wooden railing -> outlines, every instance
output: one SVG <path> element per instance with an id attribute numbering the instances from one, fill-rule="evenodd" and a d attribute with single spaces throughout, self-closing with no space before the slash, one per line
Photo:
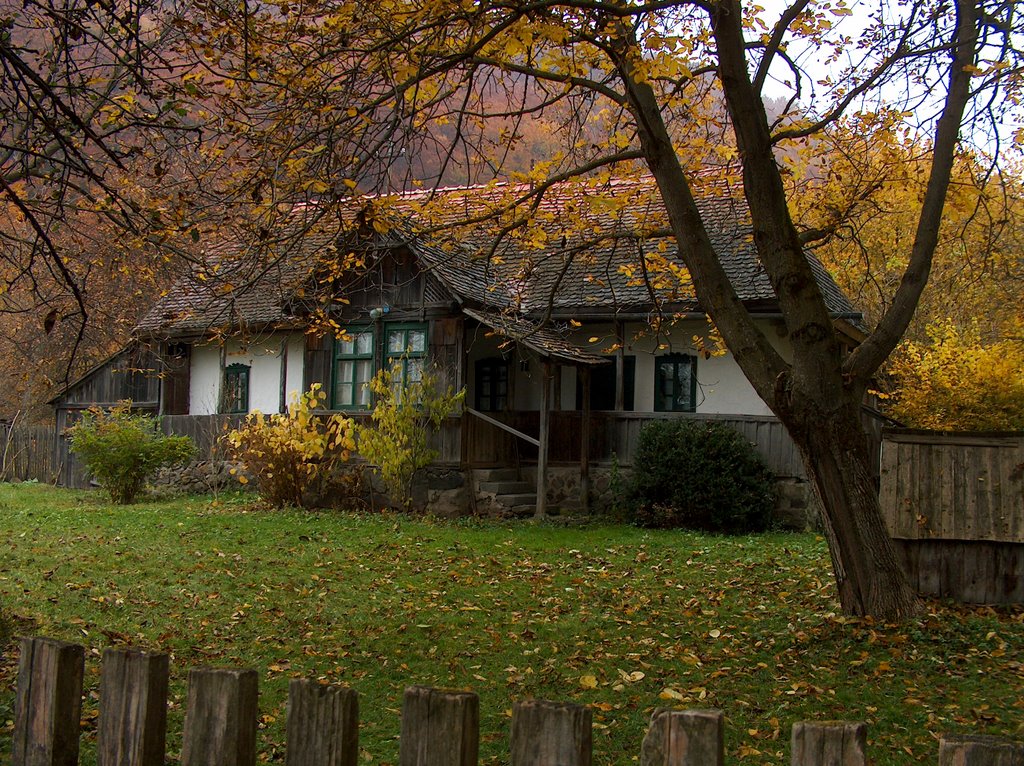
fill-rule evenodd
<path id="1" fill-rule="evenodd" d="M 12 754 L 13 766 L 77 763 L 85 655 L 84 647 L 45 638 L 28 638 L 21 641 Z M 165 757 L 169 661 L 167 655 L 109 648 L 102 654 L 96 763 L 101 765 L 163 766 Z M 255 670 L 202 668 L 189 671 L 181 766 L 254 766 L 257 760 L 258 675 Z M 414 686 L 405 691 L 399 745 L 400 766 L 474 766 L 478 763 L 479 699 L 475 693 Z M 286 734 L 286 761 L 289 766 L 356 766 L 359 759 L 357 693 L 351 688 L 325 685 L 313 680 L 294 679 L 290 682 Z M 513 705 L 511 727 L 511 766 L 590 766 L 592 756 L 591 708 L 575 704 L 527 700 Z M 656 711 L 640 750 L 640 766 L 721 766 L 725 763 L 723 712 L 715 710 Z M 792 766 L 864 766 L 868 763 L 865 723 L 801 722 L 791 728 Z M 947 737 L 939 740 L 939 766 L 1016 766 L 1024 761 L 1024 744 L 990 737 Z"/>

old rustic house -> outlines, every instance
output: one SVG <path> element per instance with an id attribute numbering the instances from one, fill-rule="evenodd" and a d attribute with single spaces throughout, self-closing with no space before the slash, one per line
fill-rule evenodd
<path id="1" fill-rule="evenodd" d="M 442 465 L 458 469 L 495 469 L 471 495 L 507 505 L 587 504 L 592 494 L 593 464 L 627 463 L 640 425 L 653 418 L 684 416 L 729 420 L 756 442 L 779 476 L 800 479 L 804 473 L 791 443 L 727 351 L 718 353 L 711 328 L 690 289 L 672 239 L 665 234 L 649 180 L 565 185 L 550 190 L 530 209 L 532 223 L 519 223 L 512 201 L 525 189 L 513 186 L 402 195 L 387 208 L 380 199 L 362 199 L 329 216 L 300 207 L 292 214 L 290 245 L 254 266 L 247 247 L 227 237 L 206 253 L 206 272 L 176 284 L 137 326 L 138 343 L 154 355 L 147 399 L 160 414 L 200 416 L 283 411 L 290 397 L 318 382 L 330 393 L 331 408 L 360 413 L 372 405 L 366 383 L 381 366 L 399 363 L 410 378 L 430 363 L 450 385 L 466 388 L 465 409 L 436 437 Z M 787 342 L 775 295 L 758 262 L 741 196 L 725 182 L 713 182 L 701 203 L 714 242 L 738 295 L 784 353 Z M 855 343 L 859 316 L 825 270 L 815 262 L 816 276 L 836 321 Z M 84 403 L 88 377 L 55 400 L 59 412 Z M 453 228 L 457 220 L 477 217 L 486 205 L 504 210 L 504 218 Z M 547 489 L 535 498 L 534 482 Z"/>

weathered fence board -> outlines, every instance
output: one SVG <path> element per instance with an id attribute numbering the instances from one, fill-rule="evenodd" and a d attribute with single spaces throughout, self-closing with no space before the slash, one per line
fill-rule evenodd
<path id="1" fill-rule="evenodd" d="M 923 594 L 957 599 L 968 603 L 1024 603 L 1024 434 L 957 434 L 885 429 L 881 454 L 880 497 L 887 524 L 912 584 Z"/>
<path id="2" fill-rule="evenodd" d="M 897 539 L 946 539 L 1024 542 L 1024 435 L 945 434 L 932 432 L 886 430 L 883 435 L 880 496 L 891 534 Z"/>
<path id="3" fill-rule="evenodd" d="M 85 653 L 83 647 L 43 638 L 22 640 L 16 697 L 12 766 L 72 766 L 77 763 Z M 161 764 L 166 722 L 167 657 L 130 650 L 103 653 L 99 707 L 99 764 Z M 182 766 L 250 766 L 256 762 L 258 687 L 256 670 L 208 669 L 190 670 L 181 758 Z M 399 762 L 405 766 L 471 766 L 477 763 L 479 736 L 479 700 L 473 692 L 450 692 L 415 686 L 406 691 L 402 713 Z M 352 766 L 359 761 L 357 694 L 351 690 L 304 679 L 290 682 L 285 754 L 287 766 Z M 511 762 L 512 766 L 586 766 L 592 759 L 591 708 L 575 704 L 530 700 L 516 702 L 511 715 Z M 715 710 L 655 711 L 639 757 L 641 766 L 724 766 L 723 712 Z M 795 723 L 792 733 L 792 766 L 861 766 L 865 763 L 866 725 L 847 722 Z M 996 737 L 944 737 L 940 744 L 939 766 L 1024 766 L 1024 744 Z"/>
<path id="4" fill-rule="evenodd" d="M 939 766 L 1024 766 L 1024 743 L 1006 741 L 991 736 L 948 736 L 940 738 L 939 757 Z"/>
<path id="5" fill-rule="evenodd" d="M 14 424 L 0 428 L 0 480 L 38 481 L 44 483 L 58 483 L 63 477 L 67 457 L 63 439 L 58 437 L 52 426 Z"/>

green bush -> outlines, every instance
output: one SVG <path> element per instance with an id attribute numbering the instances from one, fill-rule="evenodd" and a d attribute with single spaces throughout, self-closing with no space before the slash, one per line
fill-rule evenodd
<path id="1" fill-rule="evenodd" d="M 756 451 L 736 431 L 721 423 L 683 419 L 651 421 L 641 430 L 633 462 L 634 467 L 629 493 L 634 522 L 641 526 L 659 528 L 683 528 L 732 534 L 762 531 L 768 527 L 774 505 L 775 482 L 773 476 Z"/>
<path id="2" fill-rule="evenodd" d="M 113 502 L 119 504 L 131 504 L 142 489 L 146 480 L 160 467 L 188 462 L 195 452 L 192 440 L 185 436 L 168 436 L 161 433 L 154 418 L 144 414 L 132 413 L 130 401 L 125 401 L 108 411 L 93 407 L 83 414 L 81 421 L 70 429 L 71 452 L 83 460 L 89 473 L 108 491 Z"/>

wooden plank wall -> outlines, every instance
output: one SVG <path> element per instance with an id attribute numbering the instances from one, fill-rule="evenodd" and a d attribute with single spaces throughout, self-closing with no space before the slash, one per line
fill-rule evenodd
<path id="1" fill-rule="evenodd" d="M 883 433 L 880 497 L 891 535 L 899 539 L 985 540 L 1024 543 L 1024 435 L 952 434 L 888 429 Z"/>

